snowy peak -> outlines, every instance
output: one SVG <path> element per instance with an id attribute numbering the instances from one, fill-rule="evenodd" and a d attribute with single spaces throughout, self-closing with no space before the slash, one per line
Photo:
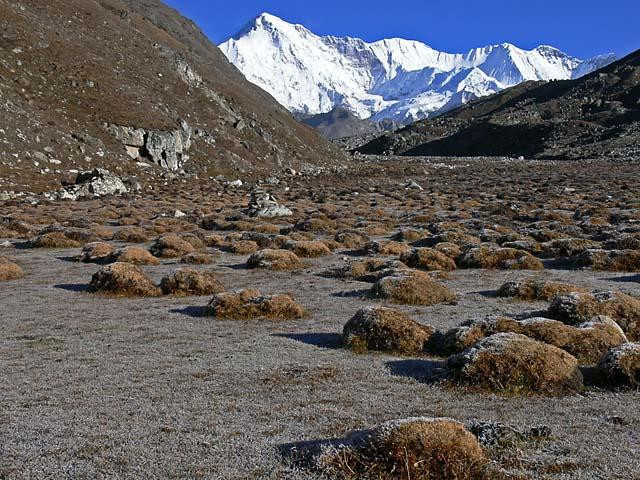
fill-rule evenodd
<path id="1" fill-rule="evenodd" d="M 289 23 L 271 14 L 263 13 L 220 47 L 229 60 L 243 72 L 249 81 L 263 88 L 291 111 L 306 114 L 327 113 L 338 107 L 348 109 L 360 118 L 389 119 L 405 123 L 443 112 L 475 98 L 494 93 L 527 80 L 569 79 L 584 75 L 616 59 L 611 56 L 598 57 L 584 62 L 570 56 L 551 46 L 542 45 L 532 50 L 524 50 L 508 43 L 483 47 L 459 54 L 440 52 L 421 42 L 394 38 L 369 43 L 357 38 L 316 35 L 303 26 Z"/>

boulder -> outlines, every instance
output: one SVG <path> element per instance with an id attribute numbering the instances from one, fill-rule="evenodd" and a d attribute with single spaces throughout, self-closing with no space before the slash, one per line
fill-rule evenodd
<path id="1" fill-rule="evenodd" d="M 76 200 L 80 198 L 101 197 L 111 195 L 120 195 L 128 193 L 128 189 L 122 180 L 117 176 L 102 168 L 95 168 L 94 170 L 82 172 L 77 175 L 75 183 L 60 190 L 57 195 L 58 199 Z"/>

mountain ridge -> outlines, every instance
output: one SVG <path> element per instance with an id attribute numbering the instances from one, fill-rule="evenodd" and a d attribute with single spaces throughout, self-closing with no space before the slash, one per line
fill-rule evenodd
<path id="1" fill-rule="evenodd" d="M 289 23 L 271 14 L 263 13 L 248 23 L 234 36 L 220 45 L 222 52 L 249 80 L 267 91 L 292 112 L 310 114 L 326 113 L 337 107 L 346 108 L 361 118 L 376 121 L 388 119 L 404 123 L 439 114 L 464 102 L 487 95 L 528 80 L 570 79 L 576 71 L 587 73 L 613 60 L 613 55 L 603 55 L 583 61 L 568 55 L 549 45 L 541 45 L 531 50 L 523 50 L 510 43 L 505 43 L 476 48 L 464 53 L 441 52 L 419 41 L 394 38 L 368 42 L 354 37 L 318 36 L 302 25 Z"/>

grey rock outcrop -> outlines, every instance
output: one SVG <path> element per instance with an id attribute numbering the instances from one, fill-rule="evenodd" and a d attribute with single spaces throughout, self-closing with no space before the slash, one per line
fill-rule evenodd
<path id="1" fill-rule="evenodd" d="M 174 130 L 148 130 L 127 126 L 109 125 L 107 130 L 117 138 L 125 147 L 129 156 L 134 159 L 145 159 L 168 170 L 177 171 L 183 168 L 189 158 L 187 152 L 192 144 L 193 129 L 183 120 L 179 120 L 179 127 Z"/>
<path id="2" fill-rule="evenodd" d="M 129 190 L 121 179 L 107 170 L 101 168 L 97 168 L 91 171 L 83 172 L 78 174 L 74 185 L 68 186 L 58 191 L 56 197 L 60 199 L 76 200 L 80 198 L 100 197 L 110 195 L 120 195 L 128 192 Z"/>
<path id="3" fill-rule="evenodd" d="M 251 192 L 249 203 L 248 214 L 253 217 L 272 218 L 289 216 L 293 216 L 293 212 L 285 206 L 278 204 L 276 198 L 271 194 L 262 190 L 256 189 Z"/>

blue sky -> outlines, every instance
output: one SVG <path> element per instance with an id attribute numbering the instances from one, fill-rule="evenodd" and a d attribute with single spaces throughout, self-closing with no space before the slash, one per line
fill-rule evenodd
<path id="1" fill-rule="evenodd" d="M 316 33 L 357 37 L 370 41 L 393 37 L 419 40 L 437 49 L 452 52 L 460 52 L 484 45 L 509 42 L 523 48 L 532 48 L 541 44 L 551 45 L 580 58 L 611 52 L 624 55 L 640 47 L 640 0 L 484 0 L 320 0 L 164 0 L 196 22 L 215 43 L 220 43 L 234 34 L 252 18 L 266 11 L 293 23 L 301 23 Z"/>

